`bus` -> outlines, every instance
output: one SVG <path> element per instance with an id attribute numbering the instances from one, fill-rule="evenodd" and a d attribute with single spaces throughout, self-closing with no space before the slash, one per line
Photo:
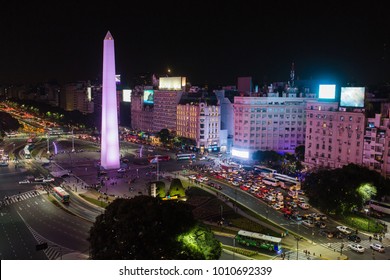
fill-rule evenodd
<path id="1" fill-rule="evenodd" d="M 258 165 L 254 165 L 253 167 L 254 171 L 262 176 L 270 176 L 268 175 L 273 174 L 277 173 L 277 170 L 273 169 L 263 166 Z"/>
<path id="2" fill-rule="evenodd" d="M 59 187 L 53 187 L 54 195 L 57 199 L 63 203 L 69 203 L 70 197 L 69 193 L 66 192 L 63 188 Z"/>
<path id="3" fill-rule="evenodd" d="M 273 177 L 274 178 L 280 181 L 280 184 L 283 189 L 295 190 L 299 190 L 301 189 L 301 185 L 298 179 L 293 177 L 288 176 L 283 174 L 275 173 Z"/>
<path id="4" fill-rule="evenodd" d="M 256 247 L 262 249 L 268 250 L 269 251 L 280 252 L 281 250 L 281 243 L 282 239 L 278 237 L 275 237 L 254 232 L 239 230 L 236 236 L 235 235 L 235 240 L 240 244 L 242 244 L 248 246 Z"/>
<path id="5" fill-rule="evenodd" d="M 194 160 L 196 157 L 196 155 L 192 153 L 188 153 L 190 154 L 177 154 L 176 156 L 177 160 Z"/>
<path id="6" fill-rule="evenodd" d="M 389 215 L 390 215 L 390 203 L 375 201 L 377 200 L 370 200 L 369 203 L 369 207 L 374 210 L 378 212 L 383 213 Z"/>
<path id="7" fill-rule="evenodd" d="M 275 187 L 279 186 L 280 184 L 279 180 L 276 179 L 271 177 L 264 177 L 263 179 L 262 177 L 262 182 L 266 185 L 272 186 Z"/>
<path id="8" fill-rule="evenodd" d="M 168 161 L 170 160 L 170 156 L 168 155 L 157 155 L 153 156 L 149 156 L 148 159 L 149 163 L 155 163 L 159 162 Z"/>

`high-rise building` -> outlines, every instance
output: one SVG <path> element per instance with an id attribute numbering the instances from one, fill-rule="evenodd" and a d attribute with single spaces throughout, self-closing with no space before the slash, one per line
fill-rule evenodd
<path id="1" fill-rule="evenodd" d="M 109 31 L 108 31 L 104 39 L 103 54 L 103 69 L 102 102 L 102 118 L 101 141 L 101 166 L 106 169 L 115 169 L 120 167 L 119 139 L 118 130 L 117 96 L 116 87 L 115 57 L 114 40 Z"/>
<path id="2" fill-rule="evenodd" d="M 137 86 L 132 90 L 131 101 L 131 125 L 132 129 L 137 130 L 149 132 L 153 132 L 153 122 L 154 116 L 153 111 L 154 107 L 152 102 L 148 100 L 144 101 L 144 97 L 154 92 L 152 87 Z"/>
<path id="3" fill-rule="evenodd" d="M 219 151 L 220 145 L 220 105 L 209 105 L 205 102 L 200 102 L 196 103 L 190 102 L 192 103 L 181 104 L 177 105 L 177 136 L 186 137 L 184 138 L 193 139 L 196 143 L 196 147 L 202 152 L 208 151 L 211 152 Z"/>
<path id="4" fill-rule="evenodd" d="M 233 155 L 245 155 L 242 157 L 249 157 L 255 152 L 259 150 L 263 151 L 267 150 L 271 150 L 283 153 L 287 152 L 294 153 L 296 147 L 304 145 L 305 141 L 305 132 L 306 118 L 305 109 L 307 101 L 313 98 L 293 97 L 260 97 L 234 96 L 234 138 L 232 152 Z"/>
<path id="5" fill-rule="evenodd" d="M 314 102 L 309 102 L 306 107 L 306 130 L 305 153 L 305 164 L 309 167 L 320 167 L 339 168 L 350 163 L 361 165 L 362 161 L 364 140 L 365 116 L 362 110 L 357 110 L 340 108 L 338 102 L 326 102 L 316 101 Z"/>
<path id="6" fill-rule="evenodd" d="M 60 104 L 63 109 L 67 111 L 72 111 L 77 110 L 85 114 L 94 112 L 94 103 L 92 99 L 92 90 L 91 85 L 89 81 L 78 81 L 80 82 L 68 83 L 63 86 L 61 91 Z"/>

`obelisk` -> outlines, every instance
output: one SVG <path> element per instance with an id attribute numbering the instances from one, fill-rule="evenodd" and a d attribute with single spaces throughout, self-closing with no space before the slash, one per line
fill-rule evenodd
<path id="1" fill-rule="evenodd" d="M 102 99 L 102 117 L 101 140 L 101 166 L 105 169 L 116 169 L 120 167 L 120 157 L 119 144 L 118 125 L 117 100 L 116 89 L 116 82 L 115 77 L 116 73 L 115 68 L 115 59 L 114 40 L 109 30 L 104 38 L 103 53 Z"/>

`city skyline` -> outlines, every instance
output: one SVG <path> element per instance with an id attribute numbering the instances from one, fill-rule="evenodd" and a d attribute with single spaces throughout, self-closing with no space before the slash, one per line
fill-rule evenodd
<path id="1" fill-rule="evenodd" d="M 214 2 L 207 5 L 171 1 L 150 5 L 138 3 L 128 7 L 121 3 L 116 3 L 111 10 L 100 4 L 89 5 L 74 2 L 46 4 L 39 7 L 32 3 L 19 7 L 7 2 L 1 12 L 2 40 L 0 50 L 2 63 L 0 67 L 0 83 L 17 83 L 40 82 L 55 79 L 60 82 L 93 79 L 101 76 L 101 47 L 100 40 L 109 29 L 116 36 L 117 74 L 121 74 L 124 82 L 129 82 L 136 73 L 147 72 L 164 73 L 169 68 L 174 76 L 186 76 L 192 84 L 213 84 L 228 85 L 235 84 L 238 76 L 251 76 L 259 83 L 288 80 L 291 64 L 295 64 L 296 79 L 325 79 L 340 82 L 354 81 L 364 85 L 388 81 L 390 74 L 388 46 L 390 37 L 383 4 L 358 5 L 332 4 L 318 8 L 312 3 L 259 3 L 252 1 L 225 3 Z"/>

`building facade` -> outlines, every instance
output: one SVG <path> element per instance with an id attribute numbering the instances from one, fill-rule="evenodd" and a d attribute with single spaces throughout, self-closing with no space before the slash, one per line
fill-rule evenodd
<path id="1" fill-rule="evenodd" d="M 306 111 L 306 130 L 305 153 L 305 164 L 309 167 L 320 167 L 339 168 L 350 163 L 362 165 L 364 139 L 365 117 L 363 110 L 348 110 L 344 108 L 339 108 L 338 102 L 317 102 L 307 102 Z"/>
<path id="2" fill-rule="evenodd" d="M 210 152 L 219 150 L 220 146 L 220 106 L 218 105 L 209 105 L 203 101 L 196 104 L 191 103 L 177 105 L 177 126 L 176 130 L 177 136 L 179 136 L 195 140 L 197 148 L 199 149 L 201 153 L 206 151 Z"/>
<path id="3" fill-rule="evenodd" d="M 288 152 L 294 152 L 295 148 L 305 143 L 305 135 L 306 117 L 305 110 L 307 101 L 313 98 L 291 97 L 258 97 L 236 96 L 234 99 L 234 131 L 233 152 L 247 152 L 249 155 L 259 150 L 272 150 L 283 153 Z"/>
<path id="4" fill-rule="evenodd" d="M 92 100 L 92 92 L 91 85 L 89 81 L 79 81 L 81 82 L 69 83 L 64 85 L 61 91 L 60 101 L 60 105 L 64 110 L 69 111 L 77 110 L 85 114 L 94 112 L 94 103 Z"/>
<path id="5" fill-rule="evenodd" d="M 368 168 L 376 171 L 380 173 L 385 177 L 390 178 L 390 118 L 383 118 L 381 114 L 376 114 L 374 118 L 368 118 L 364 138 L 363 161 L 363 165 Z"/>
<path id="6" fill-rule="evenodd" d="M 144 87 L 138 86 L 132 91 L 131 98 L 131 127 L 135 130 L 150 132 L 154 131 L 153 130 L 154 110 L 154 105 L 148 105 L 144 103 Z"/>
<path id="7" fill-rule="evenodd" d="M 153 131 L 158 132 L 163 129 L 167 129 L 171 131 L 176 131 L 177 121 L 177 105 L 178 105 L 183 93 L 182 91 L 166 90 L 155 90 L 154 93 L 154 100 L 153 123 Z"/>

